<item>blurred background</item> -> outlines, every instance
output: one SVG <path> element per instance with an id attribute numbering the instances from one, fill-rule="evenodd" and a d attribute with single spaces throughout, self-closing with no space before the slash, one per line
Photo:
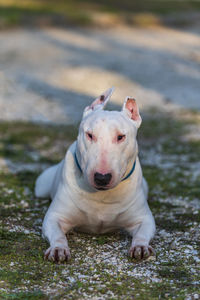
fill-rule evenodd
<path id="1" fill-rule="evenodd" d="M 200 89 L 199 85 L 200 75 L 200 1 L 184 0 L 134 1 L 126 0 L 122 1 L 114 0 L 105 1 L 85 0 L 66 1 L 40 0 L 0 0 L 0 101 L 1 119 L 71 124 L 76 123 L 80 120 L 83 108 L 104 90 L 112 86 L 117 87 L 111 101 L 120 108 L 126 95 L 134 96 L 143 110 L 153 106 L 159 109 L 174 107 L 182 107 L 196 109 L 200 109 Z"/>

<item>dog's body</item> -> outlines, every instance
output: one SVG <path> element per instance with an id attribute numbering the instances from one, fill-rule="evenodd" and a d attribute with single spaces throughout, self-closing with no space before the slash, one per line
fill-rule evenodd
<path id="1" fill-rule="evenodd" d="M 149 245 L 149 241 L 153 237 L 155 230 L 155 225 L 153 217 L 147 203 L 148 188 L 146 182 L 143 177 L 138 155 L 138 149 L 136 139 L 137 130 L 141 122 L 141 118 L 135 100 L 130 98 L 126 99 L 122 112 L 108 111 L 102 111 L 103 108 L 110 97 L 112 90 L 108 90 L 90 106 L 85 109 L 80 127 L 77 141 L 73 143 L 67 152 L 64 160 L 57 165 L 50 168 L 43 172 L 36 181 L 36 196 L 41 197 L 51 197 L 53 201 L 50 206 L 45 217 L 43 225 L 43 235 L 50 241 L 50 247 L 46 252 L 45 257 L 51 260 L 63 261 L 69 258 L 70 254 L 65 234 L 72 228 L 76 228 L 80 230 L 95 233 L 104 233 L 119 228 L 125 228 L 133 237 L 130 253 L 131 256 L 137 258 L 145 258 L 152 254 L 153 250 Z"/>

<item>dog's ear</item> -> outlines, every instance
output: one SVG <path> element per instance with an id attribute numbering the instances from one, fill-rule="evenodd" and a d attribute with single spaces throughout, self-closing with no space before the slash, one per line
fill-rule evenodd
<path id="1" fill-rule="evenodd" d="M 122 109 L 123 113 L 125 113 L 135 124 L 138 129 L 141 125 L 142 119 L 139 113 L 139 109 L 135 99 L 131 97 L 127 97 L 125 101 Z"/>
<path id="2" fill-rule="evenodd" d="M 114 88 L 111 88 L 107 90 L 103 93 L 96 99 L 94 100 L 90 106 L 88 106 L 84 109 L 83 116 L 84 117 L 89 113 L 93 111 L 101 109 L 101 110 L 104 109 L 104 108 L 111 96 L 114 90 Z"/>

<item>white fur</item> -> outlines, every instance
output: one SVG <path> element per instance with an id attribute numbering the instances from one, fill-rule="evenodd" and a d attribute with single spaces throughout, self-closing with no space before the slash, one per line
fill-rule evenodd
<path id="1" fill-rule="evenodd" d="M 155 230 L 155 225 L 153 217 L 147 203 L 148 186 L 143 177 L 138 155 L 138 148 L 136 139 L 137 129 L 141 123 L 141 119 L 138 108 L 136 113 L 131 112 L 130 106 L 135 109 L 136 103 L 134 99 L 129 101 L 129 105 L 126 107 L 126 100 L 123 108 L 121 112 L 111 111 L 102 111 L 104 106 L 113 91 L 111 89 L 104 93 L 105 98 L 103 102 L 96 99 L 91 106 L 86 108 L 81 122 L 77 141 L 73 143 L 67 152 L 63 161 L 55 166 L 49 168 L 40 175 L 36 182 L 35 192 L 37 197 L 51 197 L 53 200 L 46 214 L 43 224 L 43 236 L 48 239 L 50 246 L 45 255 L 47 259 L 61 261 L 69 258 L 70 254 L 66 237 L 66 233 L 73 228 L 77 228 L 84 231 L 95 233 L 104 233 L 119 228 L 125 228 L 133 237 L 130 252 L 131 256 L 137 258 L 148 257 L 153 251 L 149 244 L 150 239 L 153 237 Z M 104 174 L 108 173 L 112 174 L 112 178 L 105 190 L 97 190 L 94 180 L 94 175 L 95 171 Z M 123 181 L 123 179 L 130 171 L 133 165 L 134 161 L 136 161 L 135 169 L 131 176 Z M 119 134 L 125 135 L 125 139 L 121 142 L 116 141 Z M 82 170 L 82 173 L 78 167 L 75 160 L 75 151 Z M 87 138 L 87 132 L 91 133 L 95 139 L 91 140 Z"/>

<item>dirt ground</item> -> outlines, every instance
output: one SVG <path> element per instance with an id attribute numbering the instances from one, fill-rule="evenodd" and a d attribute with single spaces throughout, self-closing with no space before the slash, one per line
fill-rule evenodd
<path id="1" fill-rule="evenodd" d="M 200 164 L 199 160 L 200 146 L 200 29 L 193 27 L 182 30 L 163 27 L 139 28 L 117 27 L 109 30 L 86 29 L 57 29 L 25 30 L 19 29 L 0 32 L 0 209 L 0 299 L 93 299 L 97 300 L 112 299 L 137 299 L 141 300 L 174 299 L 187 300 L 200 299 L 199 255 L 200 203 Z M 110 108 L 120 109 L 127 94 L 137 99 L 142 112 L 143 122 L 138 135 L 140 154 L 144 175 L 149 185 L 149 204 L 156 221 L 157 231 L 152 243 L 157 255 L 143 262 L 132 261 L 128 256 L 128 249 L 132 240 L 122 231 L 113 234 L 93 236 L 74 232 L 69 232 L 69 241 L 72 257 L 69 263 L 55 264 L 44 261 L 44 251 L 48 245 L 41 237 L 42 220 L 50 203 L 49 199 L 37 199 L 34 195 L 34 186 L 35 180 L 41 170 L 57 162 L 64 157 L 66 150 L 77 134 L 77 124 L 80 120 L 83 108 L 110 85 L 116 87 Z"/>
<path id="2" fill-rule="evenodd" d="M 163 109 L 173 104 L 179 107 L 200 109 L 200 88 L 199 84 L 200 76 L 200 28 L 191 28 L 184 31 L 165 27 L 141 28 L 133 28 L 121 27 L 114 29 L 105 30 L 79 29 L 65 29 L 19 30 L 0 32 L 0 107 L 2 120 L 17 120 L 36 121 L 71 124 L 79 121 L 83 107 L 104 90 L 114 85 L 116 89 L 112 102 L 121 106 L 126 95 L 134 96 L 138 101 L 140 108 L 145 110 L 152 106 Z"/>

